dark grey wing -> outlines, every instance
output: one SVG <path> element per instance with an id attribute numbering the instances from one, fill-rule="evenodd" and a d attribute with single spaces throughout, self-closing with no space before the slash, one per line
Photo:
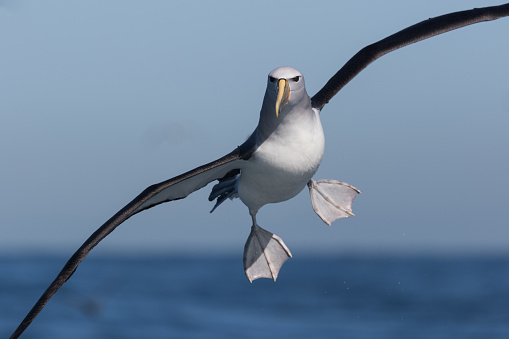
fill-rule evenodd
<path id="1" fill-rule="evenodd" d="M 230 153 L 214 161 L 175 177 L 151 186 L 146 189 L 94 232 L 73 255 L 68 261 L 56 278 L 50 285 L 24 319 L 10 338 L 18 338 L 43 308 L 49 300 L 72 275 L 78 266 L 95 246 L 118 226 L 133 215 L 161 203 L 184 198 L 191 193 L 205 186 L 212 181 L 221 178 L 230 171 L 239 168 L 240 162 L 248 159 L 254 151 L 254 139 L 250 138 L 242 145 Z"/>
<path id="2" fill-rule="evenodd" d="M 326 84 L 321 90 L 312 97 L 312 107 L 316 109 L 321 110 L 337 93 L 366 67 L 380 57 L 390 52 L 413 43 L 462 27 L 484 21 L 488 21 L 498 19 L 502 17 L 509 16 L 509 4 L 480 8 L 452 13 L 429 19 L 416 24 L 402 30 L 373 44 L 365 47 L 352 57 Z"/>

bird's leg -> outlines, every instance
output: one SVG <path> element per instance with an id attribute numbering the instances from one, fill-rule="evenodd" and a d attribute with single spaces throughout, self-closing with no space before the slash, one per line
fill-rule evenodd
<path id="1" fill-rule="evenodd" d="M 256 215 L 257 211 L 250 211 L 253 223 L 250 234 L 246 242 L 244 250 L 244 257 L 243 261 L 244 265 L 245 273 L 250 282 L 259 278 L 271 278 L 275 281 L 278 275 L 280 269 L 286 260 L 292 256 L 290 251 L 281 238 L 266 230 L 258 226 L 256 222 Z"/>
<path id="2" fill-rule="evenodd" d="M 332 222 L 340 218 L 354 216 L 352 209 L 352 203 L 356 196 L 362 192 L 354 187 L 346 183 L 334 180 L 325 179 L 316 181 L 312 179 L 307 184 L 309 189 L 313 208 L 317 214 L 326 224 L 331 225 Z"/>

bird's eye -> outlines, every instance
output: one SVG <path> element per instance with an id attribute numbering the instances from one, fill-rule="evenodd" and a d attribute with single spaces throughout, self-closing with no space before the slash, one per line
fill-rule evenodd
<path id="1" fill-rule="evenodd" d="M 298 82 L 300 80 L 300 76 L 297 76 L 291 79 L 295 82 Z"/>
<path id="2" fill-rule="evenodd" d="M 276 80 L 277 79 L 271 76 L 269 76 L 269 81 L 271 82 L 275 82 Z"/>

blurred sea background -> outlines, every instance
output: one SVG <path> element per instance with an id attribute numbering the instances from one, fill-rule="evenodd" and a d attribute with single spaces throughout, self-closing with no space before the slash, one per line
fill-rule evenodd
<path id="1" fill-rule="evenodd" d="M 200 256 L 151 256 L 137 257 L 92 256 L 86 259 L 71 278 L 46 306 L 22 337 L 33 338 L 277 338 L 509 338 L 509 258 L 492 256 L 467 257 L 395 256 L 295 256 L 283 266 L 277 281 L 262 279 L 249 283 L 243 274 L 241 255 L 214 257 Z M 41 257 L 9 258 L 5 256 L 0 259 L 0 338 L 7 338 L 60 270 L 66 259 L 62 257 Z"/>

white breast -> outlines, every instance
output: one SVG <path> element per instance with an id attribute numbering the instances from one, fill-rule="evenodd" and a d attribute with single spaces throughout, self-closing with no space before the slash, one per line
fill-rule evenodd
<path id="1" fill-rule="evenodd" d="M 295 196 L 303 189 L 319 167 L 324 151 L 324 136 L 318 112 L 312 111 L 305 120 L 288 120 L 281 123 L 277 129 L 260 145 L 250 159 L 246 162 L 241 171 L 238 189 L 239 197 L 250 210 L 256 211 L 262 206 L 268 203 L 274 203 L 287 200 Z"/>

